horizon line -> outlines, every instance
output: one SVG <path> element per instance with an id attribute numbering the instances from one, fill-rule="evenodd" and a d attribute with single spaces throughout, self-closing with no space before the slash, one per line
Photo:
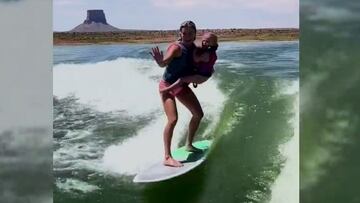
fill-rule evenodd
<path id="1" fill-rule="evenodd" d="M 202 30 L 228 30 L 235 29 L 242 30 L 240 29 L 246 30 L 271 29 L 301 29 L 298 27 L 267 27 L 249 28 L 246 27 L 242 28 L 197 28 L 197 31 Z M 121 28 L 123 29 L 117 28 L 121 31 L 118 32 L 127 31 L 178 31 L 178 29 L 131 29 Z M 59 31 L 53 30 L 53 32 L 71 32 L 70 30 L 68 31 Z"/>

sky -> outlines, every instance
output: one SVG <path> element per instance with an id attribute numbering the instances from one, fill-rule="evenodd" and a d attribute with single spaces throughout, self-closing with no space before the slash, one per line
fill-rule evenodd
<path id="1" fill-rule="evenodd" d="M 103 9 L 108 23 L 120 29 L 170 30 L 178 29 L 180 23 L 186 20 L 190 20 L 194 21 L 199 29 L 232 28 L 299 28 L 299 0 L 105 0 L 53 0 L 53 31 L 67 31 L 82 23 L 86 18 L 86 11 L 90 9 Z"/>

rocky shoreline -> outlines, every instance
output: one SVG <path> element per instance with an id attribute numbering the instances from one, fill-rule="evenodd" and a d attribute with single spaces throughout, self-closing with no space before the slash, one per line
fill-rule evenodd
<path id="1" fill-rule="evenodd" d="M 81 32 L 53 32 L 53 41 L 54 45 L 70 45 L 93 44 L 135 43 L 162 43 L 176 41 L 178 34 L 178 30 L 122 30 L 124 31 L 112 32 L 91 32 L 87 33 Z M 268 40 L 275 41 L 284 41 L 299 40 L 299 29 L 295 28 L 268 28 L 266 29 L 206 29 L 198 30 L 197 37 L 199 38 L 203 32 L 211 31 L 218 35 L 220 41 L 244 41 L 255 40 L 264 41 Z"/>

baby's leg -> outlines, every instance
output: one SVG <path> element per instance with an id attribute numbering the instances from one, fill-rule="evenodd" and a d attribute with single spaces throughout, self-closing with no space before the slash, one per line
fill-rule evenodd
<path id="1" fill-rule="evenodd" d="M 173 90 L 178 87 L 179 87 L 185 83 L 193 83 L 200 84 L 208 80 L 208 77 L 207 77 L 200 75 L 189 75 L 191 76 L 186 76 L 178 79 L 178 80 L 168 87 L 161 89 L 160 92 L 165 92 Z"/>
<path id="2" fill-rule="evenodd" d="M 178 80 L 169 86 L 165 88 L 161 89 L 160 90 L 161 94 L 162 93 L 173 90 L 178 87 L 179 87 L 184 83 L 180 80 L 182 79 L 180 77 Z"/>
<path id="3" fill-rule="evenodd" d="M 179 79 L 182 83 L 193 83 L 200 84 L 208 80 L 209 77 L 207 77 L 200 75 L 192 75 L 184 77 L 183 77 Z"/>

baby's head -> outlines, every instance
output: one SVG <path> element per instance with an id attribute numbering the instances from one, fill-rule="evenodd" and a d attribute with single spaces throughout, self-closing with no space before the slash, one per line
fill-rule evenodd
<path id="1" fill-rule="evenodd" d="M 218 46 L 217 40 L 217 36 L 214 34 L 210 32 L 207 32 L 203 34 L 202 39 L 202 48 L 208 50 L 212 51 L 216 51 Z"/>

